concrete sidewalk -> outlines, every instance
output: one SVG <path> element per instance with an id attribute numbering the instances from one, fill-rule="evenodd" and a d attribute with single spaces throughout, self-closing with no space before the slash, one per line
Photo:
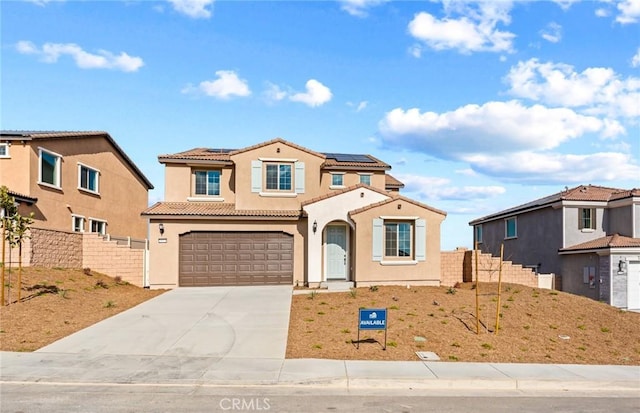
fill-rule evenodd
<path id="1" fill-rule="evenodd" d="M 0 357 L 1 382 L 75 383 L 186 386 L 254 386 L 315 387 L 351 389 L 461 389 L 630 392 L 640 395 L 640 366 L 613 366 L 436 362 L 353 361 L 308 359 L 284 359 L 134 355 L 31 353 L 1 352 Z"/>

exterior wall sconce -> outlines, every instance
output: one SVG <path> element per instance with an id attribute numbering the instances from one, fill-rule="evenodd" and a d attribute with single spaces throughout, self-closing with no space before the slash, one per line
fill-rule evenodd
<path id="1" fill-rule="evenodd" d="M 361 198 L 364 198 L 364 192 L 361 192 L 360 195 Z"/>
<path id="2" fill-rule="evenodd" d="M 399 204 L 397 205 L 397 209 L 399 209 L 400 210 L 402 206 L 403 205 Z"/>
<path id="3" fill-rule="evenodd" d="M 620 260 L 618 264 L 618 272 L 620 273 L 622 273 L 626 272 L 627 268 L 627 262 L 622 260 Z"/>
<path id="4" fill-rule="evenodd" d="M 160 223 L 159 226 L 159 231 L 161 235 L 164 234 L 165 229 L 163 223 Z"/>
<path id="5" fill-rule="evenodd" d="M 280 148 L 276 148 L 276 153 L 280 153 Z"/>
<path id="6" fill-rule="evenodd" d="M 312 228 L 314 234 L 316 233 L 317 229 L 317 227 L 318 225 L 316 220 L 314 220 Z"/>

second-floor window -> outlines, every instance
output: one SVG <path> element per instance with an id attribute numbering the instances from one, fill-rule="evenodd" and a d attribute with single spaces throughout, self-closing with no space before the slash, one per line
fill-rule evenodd
<path id="1" fill-rule="evenodd" d="M 505 239 L 514 238 L 518 237 L 517 236 L 517 219 L 516 217 L 513 217 L 505 219 Z"/>
<path id="2" fill-rule="evenodd" d="M 81 189 L 95 193 L 99 193 L 99 171 L 97 170 L 82 164 L 78 164 L 79 182 L 78 184 L 80 189 Z"/>
<path id="3" fill-rule="evenodd" d="M 595 229 L 596 227 L 595 223 L 596 219 L 596 215 L 595 208 L 579 208 L 579 229 Z"/>
<path id="4" fill-rule="evenodd" d="M 367 185 L 371 185 L 371 175 L 361 174 L 360 177 L 360 183 Z"/>
<path id="5" fill-rule="evenodd" d="M 475 233 L 475 242 L 477 243 L 481 243 L 483 242 L 482 237 L 482 225 L 480 224 L 481 225 L 477 225 L 474 227 Z"/>
<path id="6" fill-rule="evenodd" d="M 39 149 L 39 183 L 58 188 L 61 188 L 61 162 L 62 156 L 53 152 L 40 148 Z"/>
<path id="7" fill-rule="evenodd" d="M 266 190 L 285 191 L 292 191 L 292 164 L 272 163 L 266 163 Z"/>
<path id="8" fill-rule="evenodd" d="M 194 191 L 195 195 L 214 196 L 220 195 L 220 171 L 195 171 L 195 182 Z"/>
<path id="9" fill-rule="evenodd" d="M 0 143 L 0 158 L 10 158 L 9 149 L 9 144 L 7 143 Z"/>

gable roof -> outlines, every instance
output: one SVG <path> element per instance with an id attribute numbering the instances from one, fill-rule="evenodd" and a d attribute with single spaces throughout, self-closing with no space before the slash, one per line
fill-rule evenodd
<path id="1" fill-rule="evenodd" d="M 320 153 L 280 138 L 270 140 L 247 147 L 238 149 L 195 148 L 173 154 L 165 154 L 157 156 L 160 163 L 165 163 L 173 161 L 181 162 L 186 161 L 203 161 L 218 162 L 226 164 L 232 164 L 232 156 L 249 151 L 257 149 L 276 143 L 280 143 L 305 152 L 325 160 L 324 161 L 321 168 L 336 169 L 344 168 L 373 169 L 392 169 L 389 165 L 370 155 L 366 154 Z M 399 182 L 394 178 L 394 182 Z"/>
<path id="2" fill-rule="evenodd" d="M 559 252 L 574 252 L 579 251 L 600 249 L 619 248 L 640 248 L 640 238 L 633 238 L 619 235 L 618 233 L 592 240 L 572 246 L 560 249 Z"/>
<path id="3" fill-rule="evenodd" d="M 392 195 L 387 192 L 382 190 L 365 184 L 360 183 L 355 185 L 345 188 L 338 190 L 333 191 L 308 200 L 301 203 L 302 207 L 327 199 L 361 188 L 370 190 L 386 196 L 391 197 Z"/>
<path id="4" fill-rule="evenodd" d="M 396 178 L 389 174 L 385 174 L 385 187 L 388 188 L 394 188 L 392 189 L 398 188 L 396 189 L 404 188 L 405 184 Z"/>
<path id="5" fill-rule="evenodd" d="M 349 215 L 354 215 L 388 204 L 396 201 L 401 200 L 406 202 L 439 214 L 445 216 L 448 214 L 446 212 L 427 205 L 401 195 L 393 194 L 389 199 L 367 205 L 367 206 L 350 211 Z"/>
<path id="6" fill-rule="evenodd" d="M 236 209 L 235 203 L 207 202 L 158 202 L 153 205 L 142 212 L 141 216 L 172 216 L 176 217 L 180 216 L 193 217 L 235 217 L 278 218 L 298 218 L 302 215 L 300 210 L 242 210 Z"/>
<path id="7" fill-rule="evenodd" d="M 514 207 L 503 210 L 499 212 L 482 217 L 469 222 L 469 226 L 489 221 L 518 213 L 522 211 L 540 209 L 561 201 L 607 202 L 616 199 L 621 199 L 630 196 L 638 196 L 631 194 L 640 192 L 640 190 L 635 189 L 629 190 L 592 185 L 581 185 L 570 189 L 567 188 L 563 191 Z"/>
<path id="8" fill-rule="evenodd" d="M 0 140 L 16 140 L 25 141 L 42 140 L 65 139 L 76 139 L 102 137 L 108 141 L 113 146 L 116 151 L 124 160 L 127 165 L 132 169 L 134 173 L 144 184 L 149 189 L 154 189 L 153 185 L 124 151 L 107 132 L 101 131 L 16 131 L 2 130 L 0 133 Z"/>

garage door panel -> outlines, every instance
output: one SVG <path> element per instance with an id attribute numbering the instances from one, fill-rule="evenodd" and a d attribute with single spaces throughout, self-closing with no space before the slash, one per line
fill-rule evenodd
<path id="1" fill-rule="evenodd" d="M 293 284 L 293 236 L 280 232 L 194 232 L 180 236 L 180 244 L 179 285 L 184 286 L 235 285 Z"/>

